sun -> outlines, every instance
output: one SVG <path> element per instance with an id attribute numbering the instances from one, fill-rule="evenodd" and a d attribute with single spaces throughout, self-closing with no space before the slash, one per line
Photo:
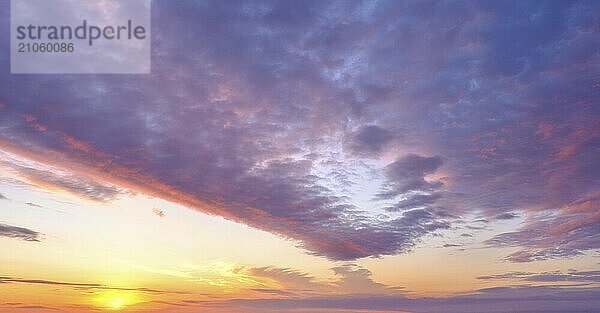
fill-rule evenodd
<path id="1" fill-rule="evenodd" d="M 128 291 L 116 290 L 113 290 L 104 292 L 96 297 L 95 301 L 97 307 L 104 309 L 110 310 L 117 311 L 121 310 L 128 306 L 143 302 L 143 301 L 137 293 Z"/>
<path id="2" fill-rule="evenodd" d="M 111 310 L 119 310 L 123 308 L 125 302 L 123 298 L 113 298 L 115 299 L 111 299 L 108 306 Z"/>

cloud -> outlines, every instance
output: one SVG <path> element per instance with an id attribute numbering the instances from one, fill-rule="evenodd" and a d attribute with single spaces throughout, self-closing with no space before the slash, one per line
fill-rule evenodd
<path id="1" fill-rule="evenodd" d="M 295 296 L 319 294 L 383 294 L 396 294 L 401 292 L 402 288 L 393 286 L 389 286 L 376 282 L 372 278 L 372 273 L 367 269 L 354 264 L 345 264 L 331 269 L 335 275 L 336 279 L 330 282 L 326 282 L 320 281 L 313 277 L 301 272 L 287 268 L 264 267 L 258 268 L 250 268 L 248 272 L 254 279 L 275 281 L 279 287 L 276 294 L 281 295 L 286 295 L 280 292 Z"/>
<path id="2" fill-rule="evenodd" d="M 260 293 L 280 296 L 289 296 L 293 295 L 293 293 L 286 291 L 277 289 L 263 288 L 254 288 L 250 290 L 253 291 Z"/>
<path id="3" fill-rule="evenodd" d="M 494 217 L 495 220 L 508 220 L 513 219 L 518 217 L 520 216 L 516 213 L 510 212 L 504 212 L 506 213 L 502 213 L 495 216 Z"/>
<path id="4" fill-rule="evenodd" d="M 386 176 L 388 180 L 388 187 L 376 196 L 381 199 L 390 199 L 409 192 L 430 191 L 440 188 L 443 184 L 439 181 L 430 182 L 425 179 L 426 175 L 434 173 L 442 164 L 442 160 L 440 156 L 426 157 L 414 154 L 409 154 L 400 158 L 386 167 Z M 429 195 L 418 195 L 412 197 L 411 200 L 431 201 L 437 196 Z M 399 204 L 402 206 L 402 202 Z"/>
<path id="5" fill-rule="evenodd" d="M 165 212 L 162 209 L 158 208 L 153 208 L 152 210 L 153 214 L 157 216 L 162 218 L 163 217 L 165 216 Z"/>
<path id="6" fill-rule="evenodd" d="M 521 230 L 489 241 L 494 245 L 513 245 L 522 249 L 508 259 L 525 261 L 570 256 L 600 247 L 596 230 L 600 224 L 591 211 L 576 214 L 565 208 L 597 190 L 599 170 L 598 96 L 594 89 L 596 78 L 590 74 L 597 61 L 598 44 L 593 12 L 598 12 L 598 2 L 477 2 L 424 4 L 420 2 L 276 2 L 263 4 L 220 2 L 167 1 L 153 4 L 153 74 L 140 76 L 17 76 L 1 73 L 0 148 L 74 172 L 57 176 L 48 171 L 24 172 L 30 178 L 97 201 L 109 201 L 120 195 L 117 186 L 155 196 L 289 238 L 313 254 L 339 260 L 408 252 L 427 234 L 450 225 L 453 217 L 479 213 L 488 219 L 511 212 L 527 219 Z M 381 190 L 367 206 L 360 195 L 349 195 L 328 182 L 322 164 L 338 162 L 355 174 L 347 185 Z M 354 164 L 370 155 L 368 173 Z M 9 66 L 9 56 L 2 55 L 0 63 Z M 387 208 L 390 218 L 377 218 Z M 0 35 L 4 40 L 10 35 L 7 28 Z M 0 13 L 8 21 L 9 9 Z M 540 222 L 531 216 L 544 216 Z"/>
<path id="7" fill-rule="evenodd" d="M 67 173 L 54 169 L 53 171 L 27 166 L 21 165 L 14 163 L 9 160 L 0 163 L 4 167 L 17 174 L 22 179 L 31 184 L 47 189 L 55 189 L 62 190 L 89 200 L 104 202 L 113 200 L 124 191 L 118 187 L 99 182 L 87 177 Z M 27 205 L 40 207 L 38 205 L 27 201 Z"/>
<path id="8" fill-rule="evenodd" d="M 486 243 L 490 246 L 520 246 L 525 248 L 511 254 L 506 259 L 515 262 L 528 262 L 550 258 L 567 257 L 581 254 L 585 251 L 596 248 L 600 235 L 597 230 L 600 219 L 598 208 L 600 204 L 600 193 L 591 193 L 561 209 L 550 213 L 546 212 L 541 212 L 530 213 L 525 223 L 519 230 L 500 234 L 490 239 Z"/>
<path id="9" fill-rule="evenodd" d="M 172 306 L 185 307 L 191 305 L 182 301 L 181 303 L 171 302 L 159 300 L 154 300 L 150 302 L 162 305 Z"/>
<path id="10" fill-rule="evenodd" d="M 23 240 L 26 241 L 32 241 L 39 242 L 42 238 L 42 234 L 27 228 L 19 227 L 0 223 L 0 237 L 5 237 Z"/>
<path id="11" fill-rule="evenodd" d="M 142 287 L 138 288 L 114 287 L 101 284 L 93 283 L 65 282 L 61 281 L 57 281 L 38 279 L 26 279 L 13 277 L 3 276 L 5 277 L 0 276 L 0 283 L 21 283 L 26 284 L 47 285 L 62 286 L 75 288 L 80 289 L 110 290 L 133 291 L 156 294 L 188 294 L 187 292 L 162 290 Z"/>
<path id="12" fill-rule="evenodd" d="M 318 283 L 315 278 L 304 273 L 288 268 L 264 267 L 260 267 L 258 268 L 253 268 L 249 269 L 249 273 L 254 277 L 270 279 L 276 281 L 281 286 L 280 290 L 295 291 L 323 291 L 329 286 Z"/>
<path id="13" fill-rule="evenodd" d="M 8 200 L 8 198 L 2 194 L 0 192 L 0 200 Z"/>
<path id="14" fill-rule="evenodd" d="M 379 155 L 384 149 L 389 142 L 393 139 L 394 135 L 391 131 L 382 128 L 375 125 L 367 125 L 361 127 L 355 132 L 351 134 L 347 144 L 350 151 L 360 156 L 375 157 Z"/>
<path id="15" fill-rule="evenodd" d="M 482 276 L 477 277 L 477 279 L 486 280 L 515 280 L 535 282 L 591 282 L 600 283 L 600 271 L 582 271 L 570 270 L 565 273 L 558 271 L 536 273 L 530 272 L 512 272 L 501 274 Z"/>
<path id="16" fill-rule="evenodd" d="M 51 307 L 46 306 L 32 305 L 27 305 L 23 306 L 16 306 L 11 309 L 28 310 L 28 311 L 33 310 L 37 310 L 35 311 L 44 310 L 59 311 L 59 309 Z"/>
<path id="17" fill-rule="evenodd" d="M 205 307 L 232 310 L 241 310 L 245 312 L 318 312 L 332 310 L 340 312 L 404 312 L 427 313 L 431 312 L 466 313 L 499 313 L 508 311 L 517 313 L 566 312 L 590 312 L 600 309 L 599 290 L 590 288 L 569 288 L 525 286 L 523 287 L 505 287 L 482 289 L 469 294 L 445 297 L 409 298 L 400 295 L 390 296 L 347 295 L 329 296 L 319 296 L 304 298 L 270 299 L 240 299 L 205 303 Z"/>
<path id="18" fill-rule="evenodd" d="M 334 273 L 341 279 L 334 284 L 334 285 L 345 293 L 354 294 L 385 294 L 397 292 L 401 288 L 391 288 L 383 284 L 373 281 L 371 277 L 372 273 L 368 269 L 359 267 L 352 265 L 344 265 L 333 268 Z"/>

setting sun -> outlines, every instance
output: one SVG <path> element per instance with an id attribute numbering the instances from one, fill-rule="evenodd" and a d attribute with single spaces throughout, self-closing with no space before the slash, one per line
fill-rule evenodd
<path id="1" fill-rule="evenodd" d="M 117 310 L 122 308 L 123 306 L 123 299 L 121 298 L 114 298 L 116 299 L 112 299 L 110 303 L 110 308 L 114 310 Z"/>
<path id="2" fill-rule="evenodd" d="M 115 291 L 110 291 L 103 293 L 96 298 L 96 306 L 103 309 L 115 310 L 119 310 L 123 309 L 128 306 L 142 302 L 143 302 L 139 295 L 134 292 L 128 291 L 117 290 Z"/>

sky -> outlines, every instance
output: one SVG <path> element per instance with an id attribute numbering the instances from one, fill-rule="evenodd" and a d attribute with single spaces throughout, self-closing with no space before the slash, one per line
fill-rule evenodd
<path id="1" fill-rule="evenodd" d="M 10 1 L 1 0 L 0 9 L 0 312 L 309 312 L 313 313 L 438 312 L 600 312 L 600 26 L 599 1 L 152 1 L 151 73 L 86 75 L 10 74 Z"/>

